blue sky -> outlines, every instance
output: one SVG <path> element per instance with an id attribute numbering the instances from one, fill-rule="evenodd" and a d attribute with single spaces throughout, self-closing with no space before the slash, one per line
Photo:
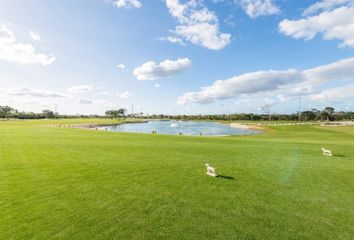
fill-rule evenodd
<path id="1" fill-rule="evenodd" d="M 271 104 L 274 112 L 285 113 L 297 111 L 300 97 L 303 110 L 330 105 L 343 110 L 354 110 L 354 0 L 301 1 L 297 0 L 153 0 L 68 0 L 56 1 L 34 0 L 2 0 L 0 6 L 0 104 L 12 106 L 24 111 L 38 111 L 57 108 L 60 113 L 95 113 L 102 114 L 108 109 L 122 107 L 130 108 L 132 103 L 136 112 L 175 114 L 196 114 L 250 112 L 261 112 L 261 106 Z"/>

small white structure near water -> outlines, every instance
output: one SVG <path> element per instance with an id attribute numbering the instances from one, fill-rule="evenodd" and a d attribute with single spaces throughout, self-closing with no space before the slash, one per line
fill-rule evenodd
<path id="1" fill-rule="evenodd" d="M 204 165 L 207 167 L 207 171 L 206 174 L 213 177 L 217 177 L 218 176 L 216 172 L 216 169 L 213 167 L 209 165 L 211 164 L 207 163 Z"/>
<path id="2" fill-rule="evenodd" d="M 323 148 L 321 148 L 323 155 L 328 156 L 333 156 L 331 151 L 327 149 Z"/>

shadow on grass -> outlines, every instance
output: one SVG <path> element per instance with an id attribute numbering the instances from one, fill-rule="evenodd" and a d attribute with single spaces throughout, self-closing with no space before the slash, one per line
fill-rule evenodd
<path id="1" fill-rule="evenodd" d="M 231 176 L 218 175 L 218 176 L 216 177 L 230 180 L 234 180 L 235 178 Z"/>
<path id="2" fill-rule="evenodd" d="M 337 157 L 343 157 L 341 158 L 346 157 L 345 155 L 341 154 L 335 154 L 332 156 Z"/>

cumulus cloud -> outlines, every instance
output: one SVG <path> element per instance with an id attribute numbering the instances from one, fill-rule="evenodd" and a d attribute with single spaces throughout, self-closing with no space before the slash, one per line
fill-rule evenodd
<path id="1" fill-rule="evenodd" d="M 283 91 L 287 90 L 288 93 L 293 95 L 310 94 L 314 92 L 312 86 L 332 81 L 337 81 L 354 80 L 354 58 L 350 58 L 326 65 L 301 71 L 294 69 L 279 71 L 272 70 L 247 73 L 224 80 L 218 80 L 211 85 L 203 88 L 199 91 L 185 93 L 177 99 L 177 104 L 182 105 L 189 103 L 209 103 L 217 100 L 234 98 L 246 94 L 252 94 L 270 91 L 282 90 Z"/>
<path id="2" fill-rule="evenodd" d="M 303 73 L 309 84 L 310 83 L 321 83 L 338 80 L 354 80 L 354 58 L 347 58 L 349 59 L 344 59 L 333 63 L 321 66 L 307 70 L 303 71 Z"/>
<path id="3" fill-rule="evenodd" d="M 80 93 L 91 92 L 93 90 L 93 86 L 91 85 L 76 85 L 72 86 L 68 88 L 68 92 L 75 93 Z"/>
<path id="4" fill-rule="evenodd" d="M 292 37 L 296 39 L 300 39 L 311 40 L 319 34 L 321 34 L 325 40 L 333 40 L 335 39 L 341 41 L 340 46 L 347 46 L 354 47 L 354 6 L 342 6 L 329 11 L 325 11 L 317 15 L 311 16 L 306 17 L 298 20 L 290 20 L 286 19 L 282 20 L 279 24 L 279 31 L 285 35 Z"/>
<path id="5" fill-rule="evenodd" d="M 124 64 L 119 64 L 118 63 L 117 68 L 124 70 L 126 67 Z"/>
<path id="6" fill-rule="evenodd" d="M 137 78 L 139 80 L 154 80 L 162 78 L 170 77 L 182 72 L 191 66 L 192 62 L 192 61 L 187 58 L 180 58 L 176 60 L 165 60 L 159 63 L 152 61 L 147 62 L 140 66 L 134 69 L 133 73 Z"/>
<path id="7" fill-rule="evenodd" d="M 40 42 L 42 41 L 41 38 L 41 36 L 39 34 L 32 31 L 30 31 L 29 34 L 29 36 L 32 40 Z"/>
<path id="8" fill-rule="evenodd" d="M 216 50 L 220 50 L 230 43 L 231 39 L 231 35 L 229 34 L 220 32 L 218 19 L 214 12 L 212 12 L 204 6 L 203 7 L 200 1 L 190 0 L 183 4 L 178 1 L 180 0 L 165 0 L 167 8 L 169 9 L 169 13 L 178 20 L 179 25 L 174 28 L 171 32 L 173 35 L 167 38 L 168 41 L 176 43 L 184 44 L 184 41 L 188 41 L 196 45 L 202 46 L 209 49 Z"/>
<path id="9" fill-rule="evenodd" d="M 315 86 L 312 85 L 308 82 L 299 82 L 301 83 L 289 84 L 291 85 L 282 86 L 279 90 L 279 92 L 282 92 L 276 97 L 283 99 L 288 99 L 286 100 L 296 97 L 300 97 L 305 96 L 316 93 L 319 91 L 313 87 Z"/>
<path id="10" fill-rule="evenodd" d="M 134 95 L 132 93 L 128 91 L 125 91 L 121 93 L 118 93 L 118 96 L 121 98 L 126 99 L 124 98 L 128 98 Z"/>
<path id="11" fill-rule="evenodd" d="M 256 17 L 271 15 L 277 14 L 281 13 L 279 7 L 274 4 L 271 0 L 239 0 L 241 7 L 246 13 L 249 17 L 254 18 L 258 18 Z"/>
<path id="12" fill-rule="evenodd" d="M 87 99 L 80 99 L 79 102 L 80 104 L 89 105 L 95 103 L 91 100 Z"/>
<path id="13" fill-rule="evenodd" d="M 99 91 L 101 92 L 97 92 L 96 95 L 108 95 L 109 93 L 109 91 Z"/>
<path id="14" fill-rule="evenodd" d="M 247 94 L 270 90 L 278 89 L 280 86 L 292 83 L 301 80 L 301 75 L 298 71 L 294 69 L 283 71 L 268 70 L 270 71 L 261 71 L 249 73 L 238 76 L 233 77 L 225 80 L 218 80 L 210 86 L 202 88 L 201 91 L 195 92 L 187 92 L 182 96 L 178 98 L 177 102 L 179 105 L 183 105 L 189 102 L 202 103 L 209 103 L 214 101 L 218 99 L 222 99 L 233 98 L 241 94 Z"/>
<path id="15" fill-rule="evenodd" d="M 313 100 L 341 100 L 351 98 L 353 98 L 354 88 L 354 84 L 348 84 L 350 85 L 341 86 L 329 89 L 326 89 L 322 91 L 319 93 L 310 95 L 310 99 Z"/>
<path id="16" fill-rule="evenodd" d="M 22 64 L 40 64 L 44 66 L 52 64 L 56 58 L 52 56 L 37 52 L 37 50 L 31 44 L 23 43 L 19 42 L 16 38 L 14 33 L 4 24 L 0 24 L 0 60 Z"/>
<path id="17" fill-rule="evenodd" d="M 18 87 L 14 88 L 8 89 L 7 93 L 11 95 L 22 96 L 40 97 L 49 98 L 62 98 L 67 96 L 64 94 L 46 90 L 35 89 L 31 88 L 23 87 Z"/>
<path id="18" fill-rule="evenodd" d="M 169 36 L 167 37 L 163 37 L 159 38 L 159 40 L 166 41 L 168 41 L 172 43 L 179 44 L 183 46 L 186 46 L 186 44 L 181 38 L 174 36 Z"/>
<path id="19" fill-rule="evenodd" d="M 304 10 L 303 15 L 306 16 L 312 15 L 317 13 L 321 11 L 330 11 L 337 7 L 345 5 L 349 5 L 354 3 L 354 1 L 352 0 L 325 0 L 323 1 L 319 1 L 311 5 L 307 8 Z"/>
<path id="20" fill-rule="evenodd" d="M 142 3 L 138 0 L 115 0 L 114 3 L 115 6 L 119 8 L 140 8 L 142 7 Z"/>

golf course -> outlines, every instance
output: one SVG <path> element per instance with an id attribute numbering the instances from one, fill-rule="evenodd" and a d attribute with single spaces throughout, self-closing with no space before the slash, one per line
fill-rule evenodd
<path id="1" fill-rule="evenodd" d="M 288 126 L 267 126 L 264 133 L 255 135 L 215 137 L 110 132 L 67 127 L 72 124 L 110 124 L 118 122 L 100 119 L 75 119 L 71 120 L 0 120 L 0 239 L 323 239 L 354 239 L 354 127 Z M 207 162 L 216 168 L 219 176 L 214 178 L 205 174 Z M 323 156 L 321 147 L 332 150 L 333 157 Z"/>

